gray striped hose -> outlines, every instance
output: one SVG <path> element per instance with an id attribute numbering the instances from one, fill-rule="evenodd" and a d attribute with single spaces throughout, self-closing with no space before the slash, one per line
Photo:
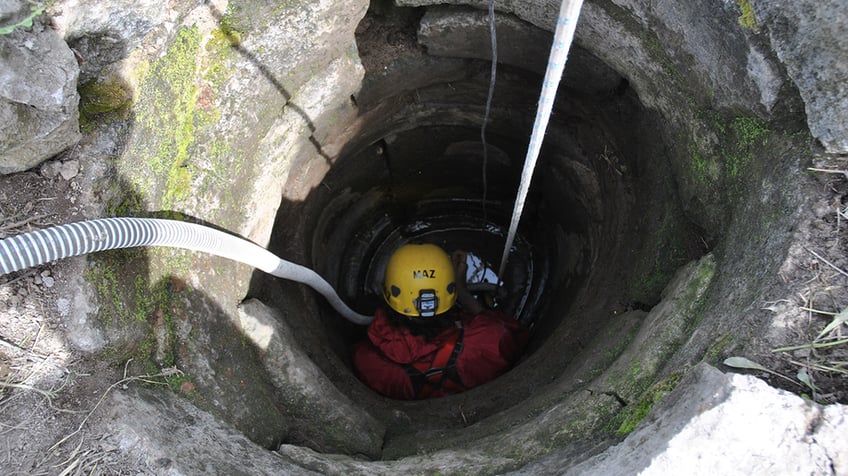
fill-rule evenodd
<path id="1" fill-rule="evenodd" d="M 208 253 L 244 263 L 277 277 L 284 278 L 308 285 L 325 297 L 335 310 L 353 323 L 367 326 L 374 317 L 356 313 L 345 304 L 326 280 L 309 268 L 283 260 L 267 250 L 247 240 L 201 225 L 171 220 L 146 218 L 104 218 L 62 225 L 31 232 L 0 240 L 0 276 L 5 274 L 66 258 L 105 250 L 146 246 L 162 246 L 180 248 Z"/>

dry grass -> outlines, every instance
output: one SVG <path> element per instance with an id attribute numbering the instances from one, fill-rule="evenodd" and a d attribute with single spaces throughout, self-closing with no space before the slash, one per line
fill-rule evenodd
<path id="1" fill-rule="evenodd" d="M 848 341 L 845 335 L 845 326 L 848 321 L 848 305 L 833 296 L 833 291 L 846 289 L 844 285 L 825 284 L 838 276 L 827 276 L 823 281 L 817 280 L 818 286 L 812 286 L 801 296 L 805 304 L 799 308 L 806 317 L 807 322 L 812 330 L 803 341 L 771 350 L 798 371 L 795 376 L 810 392 L 812 400 L 822 403 L 830 403 L 840 400 L 838 389 L 848 382 Z M 819 254 L 808 250 L 821 263 L 825 265 L 840 276 L 848 277 L 847 273 Z M 821 322 L 824 317 L 830 322 L 823 326 L 816 327 L 813 323 Z M 820 309 L 821 306 L 827 306 L 835 310 Z M 816 302 L 820 297 L 823 302 Z"/>
<path id="2" fill-rule="evenodd" d="M 802 395 L 822 404 L 848 401 L 848 298 L 848 276 L 846 254 L 847 242 L 840 236 L 846 231 L 842 221 L 848 220 L 848 207 L 842 203 L 848 196 L 848 170 L 831 164 L 830 168 L 818 167 L 808 169 L 823 178 L 825 188 L 831 195 L 831 201 L 824 202 L 811 220 L 811 231 L 800 253 L 808 255 L 803 260 L 806 277 L 798 281 L 797 294 L 773 303 L 768 303 L 763 309 L 791 316 L 791 332 L 787 333 L 785 344 L 771 349 L 771 356 L 759 355 L 752 360 L 744 357 L 731 357 L 724 362 L 730 367 L 765 372 L 775 377 L 774 384 L 790 382 L 790 389 L 801 389 Z"/>

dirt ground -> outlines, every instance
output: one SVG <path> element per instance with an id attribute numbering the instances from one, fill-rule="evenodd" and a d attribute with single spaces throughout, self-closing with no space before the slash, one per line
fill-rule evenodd
<path id="1" fill-rule="evenodd" d="M 803 395 L 820 403 L 848 403 L 848 337 L 845 323 L 848 319 L 848 157 L 818 158 L 808 172 L 814 177 L 817 188 L 812 208 L 805 215 L 796 230 L 796 238 L 778 275 L 791 291 L 788 295 L 762 304 L 762 308 L 770 312 L 773 317 L 772 332 L 754 347 L 759 350 L 746 357 L 768 369 L 758 374 L 775 387 L 784 388 Z"/>
<path id="2" fill-rule="evenodd" d="M 84 271 L 84 262 L 78 258 L 20 271 L 0 277 L 0 418 L 0 466 L 5 474 L 118 474 L 137 471 L 115 457 L 116 448 L 105 448 L 98 444 L 97 435 L 88 434 L 86 425 L 97 415 L 93 411 L 112 384 L 122 378 L 121 370 L 77 350 L 67 341 L 64 318 L 70 311 L 73 289 L 69 284 L 75 276 Z M 70 150 L 57 160 L 50 161 L 31 171 L 0 177 L 0 239 L 35 229 L 85 219 L 91 204 L 85 202 L 85 168 Z"/>

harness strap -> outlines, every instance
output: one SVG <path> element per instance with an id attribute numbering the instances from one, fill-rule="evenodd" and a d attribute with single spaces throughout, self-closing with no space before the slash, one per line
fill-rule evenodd
<path id="1" fill-rule="evenodd" d="M 416 398 L 422 399 L 430 397 L 437 390 L 443 388 L 456 392 L 465 390 L 456 368 L 456 361 L 463 348 L 462 339 L 465 331 L 460 327 L 454 332 L 437 352 L 431 362 L 417 362 L 411 365 L 407 365 L 405 369 L 412 382 Z"/>

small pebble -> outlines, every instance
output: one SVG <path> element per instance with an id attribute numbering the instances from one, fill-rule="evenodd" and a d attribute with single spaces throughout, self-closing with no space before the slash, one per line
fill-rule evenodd
<path id="1" fill-rule="evenodd" d="M 70 310 L 70 300 L 66 298 L 61 298 L 56 301 L 57 309 L 62 317 L 67 316 Z"/>
<path id="2" fill-rule="evenodd" d="M 59 172 L 64 180 L 70 180 L 78 175 L 80 170 L 80 160 L 73 159 L 62 163 Z"/>
<path id="3" fill-rule="evenodd" d="M 48 288 L 52 288 L 55 283 L 55 279 L 49 276 L 45 276 L 47 277 L 42 278 L 44 286 Z"/>

